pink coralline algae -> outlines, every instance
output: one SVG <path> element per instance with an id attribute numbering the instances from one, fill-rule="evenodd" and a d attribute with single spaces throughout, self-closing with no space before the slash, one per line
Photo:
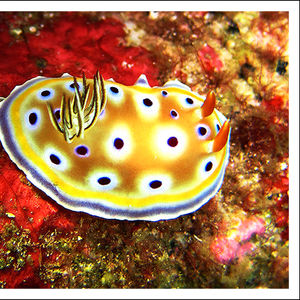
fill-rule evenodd
<path id="1" fill-rule="evenodd" d="M 223 66 L 223 64 L 219 57 L 214 48 L 213 48 L 207 44 L 205 44 L 198 52 L 198 58 L 202 67 L 204 70 L 208 75 L 212 75 L 214 72 L 218 72 L 222 70 Z"/>
<path id="2" fill-rule="evenodd" d="M 4 209 L 8 214 L 4 217 L 0 218 L 0 231 L 5 224 L 9 222 L 9 217 L 11 217 L 21 226 L 32 231 L 34 237 L 44 221 L 57 212 L 57 206 L 50 204 L 50 202 L 44 201 L 42 197 L 37 195 L 36 190 L 21 180 L 22 176 L 11 161 L 7 159 L 6 155 L 0 158 L 1 175 L 0 180 L 0 199 Z M 4 201 L 1 199 L 9 199 L 8 201 Z"/>
<path id="3" fill-rule="evenodd" d="M 113 18 L 107 18 L 103 20 L 91 22 L 86 16 L 81 16 L 71 13 L 67 13 L 61 17 L 57 17 L 53 23 L 49 23 L 35 35 L 23 31 L 17 42 L 9 35 L 7 25 L 0 24 L 1 56 L 7 58 L 1 63 L 0 70 L 1 74 L 0 83 L 1 88 L 0 92 L 1 96 L 7 95 L 13 88 L 17 84 L 21 84 L 25 81 L 38 75 L 51 76 L 60 76 L 66 72 L 76 76 L 82 76 L 83 71 L 89 79 L 99 70 L 105 80 L 112 77 L 116 81 L 128 85 L 133 84 L 140 74 L 144 73 L 148 79 L 151 86 L 157 84 L 158 70 L 153 64 L 150 54 L 147 50 L 141 47 L 126 46 L 124 38 L 125 36 L 124 25 L 119 21 Z M 13 22 L 14 18 L 10 15 L 5 15 L 7 23 Z"/>
<path id="4" fill-rule="evenodd" d="M 246 254 L 256 249 L 255 243 L 249 241 L 251 237 L 255 234 L 259 235 L 263 235 L 265 231 L 265 225 L 263 219 L 256 217 L 250 217 L 244 220 L 241 220 L 239 224 L 228 230 L 226 235 L 217 236 L 211 244 L 210 249 L 218 262 L 223 264 L 227 264 L 236 258 L 242 258 Z"/>

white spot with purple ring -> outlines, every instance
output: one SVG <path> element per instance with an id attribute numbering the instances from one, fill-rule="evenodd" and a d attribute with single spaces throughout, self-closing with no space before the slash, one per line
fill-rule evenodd
<path id="1" fill-rule="evenodd" d="M 164 159 L 173 159 L 177 158 L 185 152 L 187 145 L 187 136 L 185 132 L 180 128 L 176 126 L 157 126 L 153 136 L 152 145 L 154 155 L 160 154 Z"/>
<path id="2" fill-rule="evenodd" d="M 107 84 L 106 83 L 105 88 L 108 94 L 109 100 L 110 101 L 115 104 L 119 104 L 123 101 L 124 97 L 124 93 L 122 89 L 118 86 L 113 84 Z"/>
<path id="3" fill-rule="evenodd" d="M 205 140 L 210 137 L 211 133 L 211 130 L 209 126 L 205 124 L 198 124 L 196 128 L 196 132 L 200 140 Z"/>
<path id="4" fill-rule="evenodd" d="M 39 127 L 41 120 L 41 113 L 39 109 L 35 108 L 32 109 L 26 112 L 24 122 L 25 120 L 25 126 L 30 130 L 35 130 Z"/>
<path id="5" fill-rule="evenodd" d="M 162 90 L 161 92 L 162 96 L 167 97 L 168 96 L 168 92 L 166 90 Z"/>
<path id="6" fill-rule="evenodd" d="M 198 175 L 201 179 L 202 180 L 207 178 L 214 172 L 217 167 L 217 161 L 215 156 L 209 156 L 200 162 L 198 169 Z"/>
<path id="7" fill-rule="evenodd" d="M 220 130 L 220 124 L 219 126 L 218 122 L 215 122 L 216 133 L 218 133 Z"/>
<path id="8" fill-rule="evenodd" d="M 126 159 L 130 154 L 131 153 L 133 144 L 131 136 L 131 132 L 127 127 L 127 126 L 123 124 L 117 126 L 112 130 L 108 139 L 104 145 L 105 145 L 105 150 L 107 157 L 113 161 L 113 162 Z"/>
<path id="9" fill-rule="evenodd" d="M 93 190 L 100 191 L 106 191 L 111 190 L 118 186 L 120 184 L 120 180 L 117 174 L 108 170 L 96 170 L 88 176 L 88 180 L 89 184 L 93 189 Z"/>
<path id="10" fill-rule="evenodd" d="M 53 168 L 60 171 L 66 171 L 69 165 L 69 162 L 65 156 L 59 151 L 52 147 L 49 147 L 45 149 L 44 154 L 43 156 L 48 165 Z"/>
<path id="11" fill-rule="evenodd" d="M 170 111 L 170 116 L 174 119 L 178 119 L 179 117 L 179 115 L 177 111 L 173 109 Z"/>
<path id="12" fill-rule="evenodd" d="M 203 102 L 199 103 L 201 102 L 193 97 L 194 96 L 181 95 L 180 94 L 179 99 L 178 97 L 180 105 L 184 108 L 193 108 L 198 106 L 200 107 L 202 103 Z"/>
<path id="13" fill-rule="evenodd" d="M 163 174 L 157 173 L 159 174 L 153 174 L 141 176 L 138 180 L 138 184 L 139 190 L 142 194 L 148 193 L 146 194 L 158 194 L 167 192 L 172 186 L 172 180 L 171 176 L 164 174 Z"/>
<path id="14" fill-rule="evenodd" d="M 66 89 L 71 92 L 74 93 L 75 91 L 75 85 L 74 81 L 69 81 L 71 82 L 67 82 L 65 85 Z M 82 82 L 77 81 L 78 87 L 79 87 L 79 91 L 81 91 L 83 87 L 83 86 Z"/>
<path id="15" fill-rule="evenodd" d="M 157 98 L 152 96 L 153 95 L 145 94 L 139 94 L 136 98 L 136 108 L 141 117 L 147 119 L 152 119 L 157 117 L 159 112 L 160 107 L 159 102 Z"/>
<path id="16" fill-rule="evenodd" d="M 88 157 L 90 154 L 89 148 L 87 146 L 83 145 L 77 145 L 79 146 L 75 147 L 74 151 L 75 155 L 77 155 L 79 157 Z"/>
<path id="17" fill-rule="evenodd" d="M 37 93 L 37 96 L 39 100 L 47 101 L 53 99 L 55 95 L 55 93 L 53 89 L 49 88 L 42 88 L 44 89 L 40 89 Z"/>

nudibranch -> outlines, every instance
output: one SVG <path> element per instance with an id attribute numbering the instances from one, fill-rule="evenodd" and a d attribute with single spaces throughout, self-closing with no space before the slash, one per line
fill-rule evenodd
<path id="1" fill-rule="evenodd" d="M 214 92 L 209 92 L 206 97 L 201 96 L 179 81 L 169 81 L 161 87 L 150 87 L 145 75 L 141 75 L 133 86 L 127 86 L 117 83 L 112 79 L 104 80 L 98 71 L 93 79 L 76 78 L 66 73 L 59 78 L 36 77 L 15 88 L 7 98 L 2 98 L 0 105 L 0 138 L 3 146 L 11 159 L 25 174 L 30 182 L 66 208 L 109 219 L 144 220 L 154 221 L 174 218 L 197 210 L 218 192 L 222 183 L 229 156 L 230 125 L 228 120 L 215 108 L 216 98 Z"/>

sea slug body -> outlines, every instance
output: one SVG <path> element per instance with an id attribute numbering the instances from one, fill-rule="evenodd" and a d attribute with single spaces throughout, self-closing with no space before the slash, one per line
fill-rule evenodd
<path id="1" fill-rule="evenodd" d="M 150 87 L 145 75 L 141 75 L 134 86 L 125 86 L 111 80 L 105 80 L 97 73 L 93 79 L 75 78 L 68 74 L 58 78 L 36 77 L 15 88 L 8 97 L 0 102 L 0 137 L 2 145 L 10 157 L 32 183 L 61 205 L 71 210 L 84 212 L 104 218 L 125 220 L 147 220 L 154 221 L 173 218 L 195 211 L 215 195 L 222 184 L 229 155 L 230 123 L 215 107 L 216 98 L 213 92 L 209 92 L 206 97 L 202 97 L 177 80 L 168 82 L 161 87 Z"/>

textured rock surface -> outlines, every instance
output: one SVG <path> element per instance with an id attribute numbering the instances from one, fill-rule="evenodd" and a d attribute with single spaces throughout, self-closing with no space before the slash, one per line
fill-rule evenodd
<path id="1" fill-rule="evenodd" d="M 80 77 L 83 71 L 89 78 L 99 69 L 105 79 L 112 77 L 119 82 L 131 85 L 142 72 L 147 75 L 150 85 L 160 85 L 170 79 L 177 78 L 202 95 L 214 88 L 218 96 L 217 107 L 227 117 L 231 119 L 231 156 L 221 191 L 207 204 L 196 212 L 173 220 L 156 222 L 132 222 L 102 219 L 64 209 L 32 185 L 10 160 L 0 145 L 0 286 L 7 288 L 41 287 L 67 288 L 157 288 L 288 288 L 288 194 L 289 188 L 288 165 L 288 98 L 288 14 L 279 12 L 263 13 L 248 12 L 216 13 L 195 12 L 77 13 L 2 13 L 0 15 L 0 55 L 1 59 L 0 70 L 0 96 L 6 97 L 14 87 L 35 76 L 60 76 L 64 71 Z"/>

